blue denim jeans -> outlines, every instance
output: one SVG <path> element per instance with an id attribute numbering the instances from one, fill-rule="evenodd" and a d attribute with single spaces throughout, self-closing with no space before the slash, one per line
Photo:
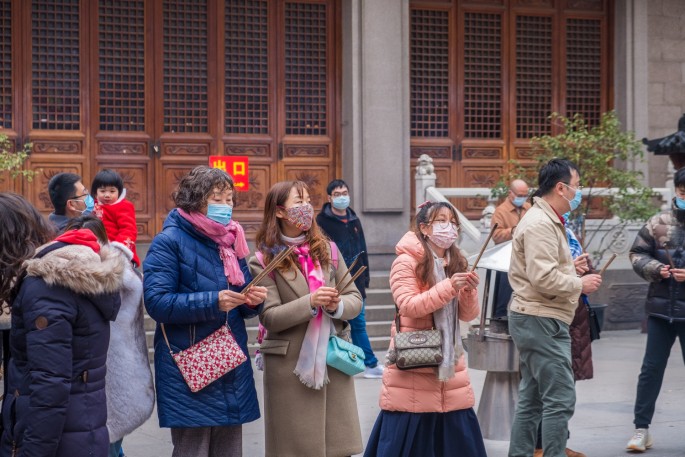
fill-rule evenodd
<path id="1" fill-rule="evenodd" d="M 365 354 L 365 358 L 364 362 L 366 367 L 372 368 L 378 366 L 378 361 L 371 347 L 366 328 L 365 311 L 365 300 L 363 300 L 360 314 L 349 321 L 351 328 L 351 336 L 353 343 L 361 348 Z"/>

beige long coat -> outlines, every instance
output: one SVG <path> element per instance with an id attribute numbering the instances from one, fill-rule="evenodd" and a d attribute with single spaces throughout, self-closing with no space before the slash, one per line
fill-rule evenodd
<path id="1" fill-rule="evenodd" d="M 301 272 L 282 274 L 276 270 L 273 278 L 267 277 L 259 284 L 267 287 L 268 293 L 260 320 L 267 330 L 267 335 L 260 347 L 264 363 L 263 387 L 264 391 L 265 456 L 297 457 L 349 456 L 362 452 L 361 434 L 353 379 L 338 370 L 328 367 L 329 384 L 318 390 L 306 387 L 293 372 L 295 368 L 308 323 L 311 319 L 310 294 L 307 281 Z M 344 310 L 340 320 L 334 319 L 335 328 L 340 332 L 344 321 L 355 317 L 361 312 L 362 298 L 353 282 L 341 292 Z M 340 255 L 337 271 L 332 265 L 330 271 L 324 271 L 327 286 L 333 287 L 341 280 L 347 269 Z M 264 269 L 254 256 L 248 263 L 254 277 Z"/>

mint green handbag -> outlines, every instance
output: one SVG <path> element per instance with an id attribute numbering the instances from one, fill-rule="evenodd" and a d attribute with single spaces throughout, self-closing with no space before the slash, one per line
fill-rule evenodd
<path id="1" fill-rule="evenodd" d="M 331 335 L 329 338 L 326 361 L 328 365 L 350 376 L 353 376 L 364 371 L 365 367 L 364 363 L 365 355 L 361 348 L 335 335 Z"/>

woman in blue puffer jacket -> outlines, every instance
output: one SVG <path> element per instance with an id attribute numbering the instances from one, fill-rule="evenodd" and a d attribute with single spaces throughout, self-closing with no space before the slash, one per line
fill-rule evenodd
<path id="1" fill-rule="evenodd" d="M 176 353 L 209 336 L 227 322 L 244 353 L 248 356 L 247 337 L 244 319 L 258 315 L 266 295 L 266 288 L 254 286 L 245 294 L 239 293 L 252 279 L 245 260 L 249 252 L 242 227 L 231 219 L 233 202 L 233 180 L 226 172 L 200 165 L 180 180 L 178 192 L 173 195 L 177 208 L 170 212 L 160 233 L 154 238 L 144 262 L 144 295 L 147 312 L 158 323 L 155 338 L 155 373 L 158 413 L 161 427 L 170 427 L 174 447 L 173 456 L 239 456 L 242 452 L 242 424 L 256 420 L 260 415 L 250 359 L 194 394 L 184 380 L 169 351 L 159 325 L 163 323 L 172 351 Z"/>

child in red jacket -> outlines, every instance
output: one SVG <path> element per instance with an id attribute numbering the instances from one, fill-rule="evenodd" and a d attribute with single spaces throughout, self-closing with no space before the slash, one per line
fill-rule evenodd
<path id="1" fill-rule="evenodd" d="M 137 238 L 137 230 L 134 204 L 125 199 L 126 191 L 123 186 L 123 180 L 117 172 L 108 169 L 104 169 L 97 173 L 92 183 L 91 192 L 96 201 L 94 214 L 103 221 L 109 241 L 117 241 L 128 247 L 133 253 L 133 263 L 139 268 L 140 262 L 134 245 Z"/>

